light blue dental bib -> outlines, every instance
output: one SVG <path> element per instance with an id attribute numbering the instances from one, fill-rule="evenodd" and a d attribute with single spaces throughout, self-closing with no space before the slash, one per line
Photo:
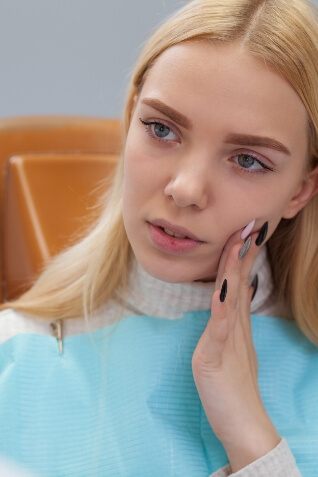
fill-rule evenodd
<path id="1" fill-rule="evenodd" d="M 193 352 L 210 316 L 210 310 L 185 313 L 182 319 L 169 320 L 145 316 L 132 316 L 92 333 L 71 336 L 64 339 L 64 354 L 59 356 L 55 338 L 37 334 L 19 334 L 0 347 L 0 452 L 42 477 L 205 477 L 228 463 L 227 456 L 221 443 L 214 434 L 207 420 L 193 380 L 191 362 Z M 316 477 L 318 473 L 318 349 L 303 336 L 293 322 L 274 317 L 251 315 L 252 332 L 259 363 L 259 385 L 265 407 L 280 435 L 286 438 L 303 477 Z"/>

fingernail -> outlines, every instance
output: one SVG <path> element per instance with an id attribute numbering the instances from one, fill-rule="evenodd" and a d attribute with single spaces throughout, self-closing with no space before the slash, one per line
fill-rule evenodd
<path id="1" fill-rule="evenodd" d="M 224 302 L 226 297 L 227 291 L 227 279 L 224 279 L 221 290 L 220 295 L 220 301 L 223 302 Z"/>
<path id="2" fill-rule="evenodd" d="M 241 234 L 241 239 L 244 240 L 246 239 L 252 230 L 255 224 L 255 219 L 249 223 L 243 230 Z"/>
<path id="3" fill-rule="evenodd" d="M 268 229 L 268 222 L 265 222 L 260 230 L 259 234 L 255 242 L 257 246 L 260 246 L 262 244 L 266 237 Z"/>
<path id="4" fill-rule="evenodd" d="M 256 274 L 251 284 L 251 285 L 254 289 L 253 294 L 251 300 L 252 302 L 254 298 L 257 291 L 258 285 L 258 275 Z"/>
<path id="5" fill-rule="evenodd" d="M 242 260 L 247 253 L 249 249 L 251 244 L 252 238 L 250 235 L 247 240 L 244 243 L 239 252 L 239 258 Z"/>

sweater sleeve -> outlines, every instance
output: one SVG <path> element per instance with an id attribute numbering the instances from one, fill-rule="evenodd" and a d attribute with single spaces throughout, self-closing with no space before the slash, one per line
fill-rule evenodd
<path id="1" fill-rule="evenodd" d="M 301 474 L 298 468 L 294 457 L 285 438 L 282 438 L 279 444 L 273 449 L 266 454 L 235 473 L 231 473 L 231 468 L 229 464 L 223 467 L 209 476 L 210 477 L 269 477 L 267 476 L 276 477 L 301 477 Z"/>

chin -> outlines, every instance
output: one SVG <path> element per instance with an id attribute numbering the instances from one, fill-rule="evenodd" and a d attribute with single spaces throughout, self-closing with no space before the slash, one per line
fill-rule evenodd
<path id="1" fill-rule="evenodd" d="M 204 276 L 204 272 L 195 273 L 188 267 L 192 266 L 190 264 L 180 263 L 174 262 L 169 256 L 168 261 L 159 258 L 147 257 L 144 254 L 140 255 L 135 253 L 136 259 L 141 266 L 147 273 L 155 278 L 165 282 L 174 283 L 187 283 L 197 281 L 212 281 L 213 279 L 209 278 L 203 279 L 199 277 Z"/>

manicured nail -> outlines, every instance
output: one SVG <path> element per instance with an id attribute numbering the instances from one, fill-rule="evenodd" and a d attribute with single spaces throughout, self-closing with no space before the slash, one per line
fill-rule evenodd
<path id="1" fill-rule="evenodd" d="M 224 279 L 221 290 L 220 297 L 220 301 L 223 302 L 224 302 L 226 297 L 227 291 L 227 279 Z"/>
<path id="2" fill-rule="evenodd" d="M 253 294 L 251 300 L 252 302 L 254 298 L 257 291 L 258 285 L 258 275 L 256 274 L 251 284 L 251 285 L 254 289 Z"/>
<path id="3" fill-rule="evenodd" d="M 268 222 L 265 222 L 260 230 L 259 234 L 255 242 L 257 246 L 260 246 L 264 241 L 266 237 L 268 229 Z"/>
<path id="4" fill-rule="evenodd" d="M 249 223 L 243 230 L 241 234 L 241 239 L 244 240 L 246 239 L 252 230 L 255 224 L 255 219 Z"/>
<path id="5" fill-rule="evenodd" d="M 239 252 L 239 258 L 242 260 L 247 253 L 249 249 L 251 244 L 252 238 L 253 237 L 249 236 L 244 243 Z"/>

